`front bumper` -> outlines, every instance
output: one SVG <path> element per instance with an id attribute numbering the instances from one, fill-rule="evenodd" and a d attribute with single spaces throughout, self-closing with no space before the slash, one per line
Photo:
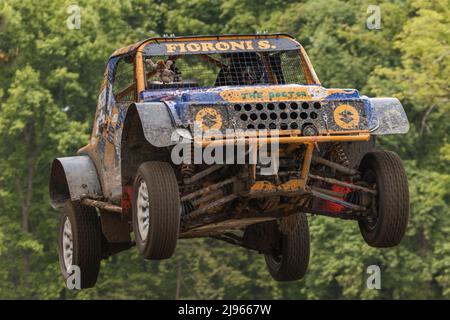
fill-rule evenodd
<path id="1" fill-rule="evenodd" d="M 267 135 L 255 133 L 255 135 L 248 135 L 243 136 L 239 134 L 232 136 L 229 135 L 219 138 L 215 135 L 211 136 L 206 135 L 198 138 L 194 138 L 194 143 L 204 146 L 217 146 L 233 144 L 245 144 L 257 142 L 259 144 L 271 144 L 275 143 L 282 144 L 307 144 L 319 142 L 326 142 L 341 141 L 345 142 L 356 141 L 367 141 L 370 139 L 370 135 L 367 131 L 355 132 L 351 134 L 335 134 L 311 136 L 302 136 L 299 131 L 297 134 L 290 133 L 286 136 L 281 130 L 280 135 Z"/>

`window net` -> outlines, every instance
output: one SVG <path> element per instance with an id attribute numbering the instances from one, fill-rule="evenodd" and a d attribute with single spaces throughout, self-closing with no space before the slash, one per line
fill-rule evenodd
<path id="1" fill-rule="evenodd" d="M 287 51 L 265 52 L 245 52 L 241 53 L 205 54 L 169 56 L 149 56 L 145 58 L 145 69 L 147 89 L 154 89 L 188 87 L 206 87 L 240 85 L 285 84 L 306 84 L 306 79 L 303 70 L 301 57 L 296 49 Z"/>

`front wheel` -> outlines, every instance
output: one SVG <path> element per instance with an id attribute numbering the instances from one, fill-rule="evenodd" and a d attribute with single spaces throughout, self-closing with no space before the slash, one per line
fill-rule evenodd
<path id="1" fill-rule="evenodd" d="M 359 222 L 359 226 L 361 233 L 367 244 L 373 247 L 383 248 L 396 246 L 400 243 L 406 231 L 409 217 L 409 196 L 407 176 L 400 158 L 396 153 L 388 151 L 375 151 L 367 154 L 363 159 L 360 166 L 364 182 L 372 186 L 376 186 L 377 193 L 372 200 L 372 209 L 368 216 Z"/>
<path id="2" fill-rule="evenodd" d="M 133 216 L 133 228 L 138 249 L 144 258 L 158 260 L 170 258 L 173 254 L 175 250 L 179 235 L 181 209 L 179 192 L 177 180 L 174 171 L 169 163 L 149 161 L 142 164 L 139 167 L 134 181 L 132 210 Z"/>
<path id="3" fill-rule="evenodd" d="M 277 228 L 277 236 L 272 246 L 272 250 L 269 254 L 265 254 L 265 260 L 269 271 L 274 280 L 281 281 L 294 281 L 303 278 L 308 268 L 310 251 L 310 245 L 309 228 L 306 214 L 300 213 L 286 218 L 283 218 Z"/>

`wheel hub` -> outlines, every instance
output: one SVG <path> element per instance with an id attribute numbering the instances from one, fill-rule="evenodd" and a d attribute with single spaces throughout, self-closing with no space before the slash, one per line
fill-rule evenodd
<path id="1" fill-rule="evenodd" d="M 68 217 L 66 217 L 64 222 L 63 233 L 62 246 L 62 250 L 64 262 L 67 271 L 72 265 L 73 261 L 73 236 L 71 223 Z"/>
<path id="2" fill-rule="evenodd" d="M 377 190 L 377 194 L 375 195 L 370 194 L 362 192 L 360 194 L 360 204 L 370 209 L 365 219 L 365 222 L 368 229 L 374 230 L 378 221 L 378 198 L 379 192 L 377 184 L 376 173 L 372 170 L 368 170 L 364 175 L 365 181 L 363 180 L 360 184 L 366 187 Z"/>
<path id="3" fill-rule="evenodd" d="M 137 212 L 138 226 L 140 237 L 144 242 L 147 238 L 149 227 L 149 202 L 148 191 L 147 186 L 144 180 L 141 180 L 138 191 L 137 202 Z"/>

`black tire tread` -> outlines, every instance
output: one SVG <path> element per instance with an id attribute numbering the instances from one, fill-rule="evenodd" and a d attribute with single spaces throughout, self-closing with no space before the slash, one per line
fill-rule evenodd
<path id="1" fill-rule="evenodd" d="M 77 265 L 80 269 L 81 277 L 81 289 L 88 288 L 95 286 L 99 272 L 102 254 L 101 239 L 101 225 L 95 208 L 83 205 L 78 202 L 73 202 L 67 201 L 63 209 L 63 214 L 61 218 L 61 224 L 63 224 L 66 216 L 68 216 L 72 225 L 73 241 L 73 265 Z M 63 274 L 66 280 L 69 274 L 63 269 Z M 62 253 L 60 250 L 60 260 L 62 257 Z M 62 225 L 59 230 L 62 232 Z M 62 261 L 62 269 L 64 265 Z"/>
<path id="2" fill-rule="evenodd" d="M 180 212 L 181 212 L 179 191 L 176 176 L 170 164 L 165 162 L 150 161 L 144 163 L 139 167 L 136 179 L 142 176 L 146 182 L 149 195 L 150 209 L 150 227 L 148 236 L 145 242 L 139 245 L 141 252 L 146 259 L 157 259 L 157 260 L 170 258 L 173 254 L 175 250 L 179 235 L 180 221 Z M 135 180 L 135 189 L 139 182 Z M 137 224 L 133 223 L 134 227 L 137 228 Z M 135 234 L 138 232 L 136 228 Z"/>
<path id="3" fill-rule="evenodd" d="M 361 232 L 366 242 L 371 246 L 380 248 L 391 247 L 398 245 L 404 237 L 409 219 L 409 193 L 407 176 L 400 157 L 394 152 L 382 150 L 369 153 L 363 161 L 363 166 L 372 166 L 376 173 L 379 196 L 379 220 L 374 230 L 368 230 L 363 223 L 359 223 Z"/>
<path id="4" fill-rule="evenodd" d="M 310 248 L 310 241 L 309 228 L 306 214 L 300 213 L 288 218 L 294 218 L 295 227 L 286 234 L 281 234 L 282 240 L 282 258 L 280 263 L 276 263 L 273 259 L 270 254 L 266 254 L 265 257 L 266 263 L 269 271 L 274 280 L 279 281 L 294 281 L 303 278 L 306 273 L 309 264 Z"/>

